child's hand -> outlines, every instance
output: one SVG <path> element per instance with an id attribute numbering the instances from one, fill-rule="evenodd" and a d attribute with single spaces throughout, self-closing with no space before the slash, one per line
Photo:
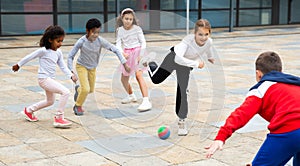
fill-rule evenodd
<path id="1" fill-rule="evenodd" d="M 214 64 L 215 59 L 211 58 L 212 59 L 208 59 L 209 62 L 213 64 Z"/>
<path id="2" fill-rule="evenodd" d="M 223 141 L 219 140 L 215 140 L 213 143 L 208 146 L 207 146 L 204 148 L 208 150 L 207 151 L 206 158 L 210 158 L 217 150 L 222 150 L 223 144 L 224 144 Z"/>
<path id="3" fill-rule="evenodd" d="M 74 83 L 76 83 L 76 82 L 78 79 L 76 75 L 74 74 L 72 74 L 71 78 Z"/>
<path id="4" fill-rule="evenodd" d="M 131 70 L 129 66 L 125 63 L 123 65 L 126 72 L 129 73 L 130 73 Z"/>
<path id="5" fill-rule="evenodd" d="M 200 69 L 204 67 L 204 62 L 200 61 L 202 62 L 199 62 L 198 68 L 200 68 Z"/>
<path id="6" fill-rule="evenodd" d="M 128 59 L 129 58 L 129 54 L 123 52 L 123 55 L 125 59 Z"/>
<path id="7" fill-rule="evenodd" d="M 20 68 L 18 64 L 16 64 L 12 66 L 12 70 L 15 72 L 19 70 L 19 68 Z"/>

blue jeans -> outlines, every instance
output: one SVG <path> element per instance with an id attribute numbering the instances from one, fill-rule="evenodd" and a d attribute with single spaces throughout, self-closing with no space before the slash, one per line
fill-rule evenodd
<path id="1" fill-rule="evenodd" d="M 293 166 L 300 166 L 300 129 L 299 129 L 283 134 L 268 134 L 266 139 L 261 147 L 258 152 L 252 163 L 252 166 L 284 166 L 293 156 Z"/>

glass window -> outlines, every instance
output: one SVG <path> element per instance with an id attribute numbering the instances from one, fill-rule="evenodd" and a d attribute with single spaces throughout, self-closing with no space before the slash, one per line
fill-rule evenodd
<path id="1" fill-rule="evenodd" d="M 221 10 L 217 11 L 203 11 L 202 13 L 202 17 L 206 19 L 210 22 L 212 27 L 228 27 L 229 25 L 229 12 L 231 11 L 227 10 Z M 234 16 L 233 18 L 235 19 L 235 14 L 236 14 L 234 11 Z M 235 24 L 235 20 L 234 21 L 234 26 Z"/>
<path id="2" fill-rule="evenodd" d="M 28 34 L 42 34 L 47 27 L 51 25 L 53 25 L 53 19 L 52 15 L 2 15 L 1 19 L 2 29 L 2 34 L 5 35 L 9 35 Z"/>
<path id="3" fill-rule="evenodd" d="M 240 26 L 257 25 L 266 25 L 271 24 L 271 9 L 268 9 L 264 10 L 242 10 L 240 11 L 239 20 L 239 24 Z"/>
<path id="4" fill-rule="evenodd" d="M 285 1 L 281 0 L 280 3 L 280 7 L 279 16 L 280 14 L 279 19 L 279 24 L 287 24 L 288 22 L 288 1 Z"/>
<path id="5" fill-rule="evenodd" d="M 82 1 L 74 0 L 58 0 L 57 3 L 57 8 L 58 12 L 99 12 L 103 11 L 103 0 L 86 0 Z"/>
<path id="6" fill-rule="evenodd" d="M 300 9 L 299 11 L 300 5 L 300 1 L 292 1 L 291 14 L 291 23 L 299 23 L 300 21 Z"/>
<path id="7" fill-rule="evenodd" d="M 163 0 L 165 1 L 160 1 L 160 5 L 162 10 L 181 10 L 186 9 L 186 2 L 187 4 L 186 0 Z M 189 8 L 192 9 L 198 9 L 198 0 L 190 0 L 190 4 Z"/>
<path id="8" fill-rule="evenodd" d="M 86 31 L 85 26 L 87 21 L 91 18 L 97 18 L 101 21 L 102 25 L 102 31 L 103 29 L 103 14 L 71 14 L 73 15 L 61 14 L 63 15 L 58 15 L 58 24 L 64 28 L 67 33 L 85 33 Z"/>
<path id="9" fill-rule="evenodd" d="M 211 9 L 226 8 L 230 8 L 230 0 L 202 0 L 202 9 L 209 9 L 213 8 Z M 234 3 L 235 5 L 235 2 Z"/>
<path id="10" fill-rule="evenodd" d="M 272 7 L 272 0 L 240 0 L 240 8 L 253 8 L 268 7 Z"/>
<path id="11" fill-rule="evenodd" d="M 1 11 L 4 12 L 51 12 L 53 8 L 52 5 L 52 0 L 1 0 Z"/>

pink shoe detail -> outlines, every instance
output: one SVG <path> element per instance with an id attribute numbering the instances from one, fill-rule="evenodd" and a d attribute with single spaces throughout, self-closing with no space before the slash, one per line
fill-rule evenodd
<path id="1" fill-rule="evenodd" d="M 72 124 L 73 123 L 61 117 L 59 118 L 55 117 L 54 120 L 53 126 L 57 128 L 69 128 Z"/>
<path id="2" fill-rule="evenodd" d="M 34 114 L 35 113 L 31 113 L 27 112 L 27 110 L 25 106 L 24 111 L 22 111 L 22 113 L 25 117 L 25 119 L 31 122 L 35 122 L 39 120 L 38 119 Z"/>

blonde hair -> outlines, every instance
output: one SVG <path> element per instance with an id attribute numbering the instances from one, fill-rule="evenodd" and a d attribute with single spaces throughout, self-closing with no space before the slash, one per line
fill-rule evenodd
<path id="1" fill-rule="evenodd" d="M 199 27 L 200 28 L 204 28 L 209 30 L 209 33 L 211 33 L 211 25 L 208 20 L 204 19 L 200 19 L 195 23 L 194 32 L 196 33 Z"/>
<path id="2" fill-rule="evenodd" d="M 130 8 L 125 8 L 118 17 L 116 21 L 116 29 L 117 29 L 122 26 L 123 26 L 122 18 L 123 18 L 125 14 L 132 14 L 133 16 L 133 23 L 134 25 L 138 25 L 138 20 L 136 19 L 135 12 Z"/>

